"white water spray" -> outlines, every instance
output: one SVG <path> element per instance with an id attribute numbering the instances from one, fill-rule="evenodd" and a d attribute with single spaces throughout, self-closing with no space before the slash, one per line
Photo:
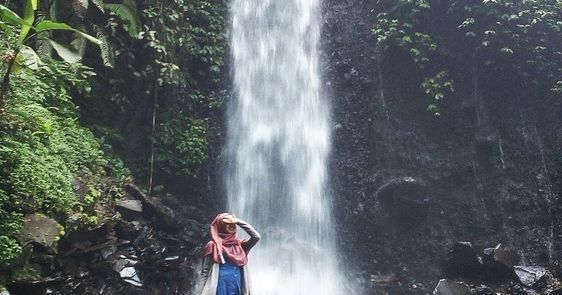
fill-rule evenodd
<path id="1" fill-rule="evenodd" d="M 233 0 L 231 8 L 232 21 L 231 26 L 235 97 L 229 106 L 227 190 L 230 210 L 251 223 L 262 233 L 262 241 L 251 251 L 250 268 L 253 294 L 258 295 L 340 295 L 344 293 L 337 267 L 330 201 L 326 191 L 327 163 L 330 147 L 329 107 L 320 94 L 319 61 L 318 53 L 320 0 Z"/>

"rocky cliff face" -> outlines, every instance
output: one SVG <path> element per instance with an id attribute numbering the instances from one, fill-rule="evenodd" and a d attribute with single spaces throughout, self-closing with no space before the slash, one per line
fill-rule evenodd
<path id="1" fill-rule="evenodd" d="M 449 274 L 444 266 L 447 254 L 455 241 L 470 241 L 477 250 L 500 244 L 519 251 L 521 258 L 518 264 L 544 266 L 558 276 L 562 241 L 562 229 L 560 225 L 561 153 L 562 132 L 560 103 L 527 89 L 525 85 L 507 76 L 496 81 L 483 81 L 475 74 L 469 60 L 459 56 L 458 63 L 449 65 L 458 87 L 441 107 L 441 116 L 437 117 L 426 110 L 429 101 L 419 87 L 420 78 L 409 57 L 398 52 L 379 54 L 371 30 L 375 14 L 371 12 L 375 4 L 357 0 L 326 0 L 324 4 L 323 45 L 324 57 L 323 64 L 327 93 L 332 99 L 333 117 L 332 192 L 339 236 L 339 245 L 346 260 L 354 266 L 355 284 L 361 285 L 370 294 L 424 294 L 432 290 L 439 278 Z"/>

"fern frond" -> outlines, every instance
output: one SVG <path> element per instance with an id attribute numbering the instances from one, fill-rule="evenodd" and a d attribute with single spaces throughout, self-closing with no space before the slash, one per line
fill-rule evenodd
<path id="1" fill-rule="evenodd" d="M 102 0 L 91 0 L 91 1 L 100 11 L 105 12 L 104 3 L 104 1 Z"/>
<path id="2" fill-rule="evenodd" d="M 141 28 L 141 23 L 137 13 L 136 8 L 133 4 L 105 4 L 105 8 L 110 11 L 121 19 L 124 23 L 129 34 L 134 38 L 138 38 Z"/>
<path id="3" fill-rule="evenodd" d="M 101 47 L 100 48 L 102 60 L 105 66 L 112 68 L 114 68 L 115 62 L 115 55 L 113 49 L 111 45 L 108 37 L 104 30 L 98 26 L 93 26 L 94 29 L 96 33 L 96 37 L 103 42 L 102 43 L 99 47 Z"/>

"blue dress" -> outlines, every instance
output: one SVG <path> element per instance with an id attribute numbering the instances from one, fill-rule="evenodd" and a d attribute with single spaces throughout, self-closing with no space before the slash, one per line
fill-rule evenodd
<path id="1" fill-rule="evenodd" d="M 242 295 L 242 273 L 241 268 L 227 259 L 226 260 L 225 264 L 221 264 L 219 270 L 219 275 L 218 284 L 217 288 L 216 295 Z"/>

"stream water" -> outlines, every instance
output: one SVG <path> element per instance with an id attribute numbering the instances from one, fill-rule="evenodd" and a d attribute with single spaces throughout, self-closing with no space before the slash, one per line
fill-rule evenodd
<path id="1" fill-rule="evenodd" d="M 231 40 L 233 63 L 234 97 L 229 106 L 227 150 L 228 163 L 227 188 L 229 210 L 251 223 L 262 233 L 263 239 L 252 251 L 249 263 L 253 294 L 262 295 L 290 294 L 295 295 L 308 294 L 339 295 L 343 293 L 334 241 L 334 228 L 331 218 L 331 201 L 325 185 L 328 181 L 327 164 L 331 144 L 329 104 L 322 96 L 319 68 L 320 0 L 234 0 L 231 5 Z"/>

